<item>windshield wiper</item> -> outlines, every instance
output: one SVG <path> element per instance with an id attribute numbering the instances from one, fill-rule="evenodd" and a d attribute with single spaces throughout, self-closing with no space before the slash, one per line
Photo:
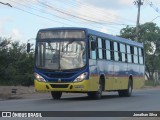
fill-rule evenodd
<path id="1" fill-rule="evenodd" d="M 73 39 L 67 43 L 62 49 L 63 52 L 64 50 L 65 49 L 66 49 L 68 45 L 74 42 L 76 40 L 74 39 Z"/>
<path id="2" fill-rule="evenodd" d="M 48 42 L 48 44 L 50 48 L 49 50 L 53 51 L 52 52 L 56 50 L 57 49 L 53 49 L 50 42 Z"/>

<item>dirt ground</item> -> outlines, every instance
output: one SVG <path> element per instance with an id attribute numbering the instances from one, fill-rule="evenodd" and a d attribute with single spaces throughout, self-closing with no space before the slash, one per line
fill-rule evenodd
<path id="1" fill-rule="evenodd" d="M 0 100 L 4 100 L 17 99 L 28 99 L 43 98 L 51 98 L 50 92 L 36 92 L 34 88 L 34 86 L 27 87 L 21 86 L 0 86 Z M 151 89 L 149 90 L 159 89 L 160 91 L 160 86 L 153 87 L 151 86 L 146 86 L 140 89 L 136 89 L 135 91 L 140 90 Z"/>
<path id="2" fill-rule="evenodd" d="M 33 86 L 28 87 L 20 86 L 0 86 L 0 100 L 15 99 L 19 99 L 26 98 L 30 96 L 34 96 L 34 93 L 36 96 L 36 92 Z"/>

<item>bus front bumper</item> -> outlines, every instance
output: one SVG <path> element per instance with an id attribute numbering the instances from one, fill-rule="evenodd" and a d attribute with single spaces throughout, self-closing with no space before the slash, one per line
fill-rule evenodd
<path id="1" fill-rule="evenodd" d="M 39 82 L 38 80 L 34 80 L 35 88 L 36 91 L 54 91 L 69 92 L 85 92 L 89 91 L 89 80 L 84 80 L 81 82 L 64 83 L 60 83 L 44 82 Z"/>

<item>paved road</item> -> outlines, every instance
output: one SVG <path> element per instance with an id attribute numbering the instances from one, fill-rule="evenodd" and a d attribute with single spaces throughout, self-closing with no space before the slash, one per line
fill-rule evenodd
<path id="1" fill-rule="evenodd" d="M 102 98 L 101 100 L 92 100 L 88 99 L 86 94 L 67 94 L 63 96 L 61 100 L 52 100 L 50 95 L 49 94 L 39 97 L 41 98 L 26 99 L 10 100 L 4 101 L 0 101 L 0 111 L 160 111 L 160 90 L 137 90 L 133 92 L 133 96 L 131 97 L 119 97 L 117 93 L 105 93 Z"/>

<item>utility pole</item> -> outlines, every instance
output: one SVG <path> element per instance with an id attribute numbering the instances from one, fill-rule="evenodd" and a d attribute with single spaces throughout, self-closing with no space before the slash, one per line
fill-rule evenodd
<path id="1" fill-rule="evenodd" d="M 138 6 L 137 20 L 136 27 L 136 39 L 138 42 L 139 38 L 139 27 L 140 23 L 139 25 L 140 15 L 140 8 L 142 4 L 143 6 L 143 2 L 140 1 L 142 0 L 136 0 L 138 1 L 134 1 L 134 4 Z"/>

